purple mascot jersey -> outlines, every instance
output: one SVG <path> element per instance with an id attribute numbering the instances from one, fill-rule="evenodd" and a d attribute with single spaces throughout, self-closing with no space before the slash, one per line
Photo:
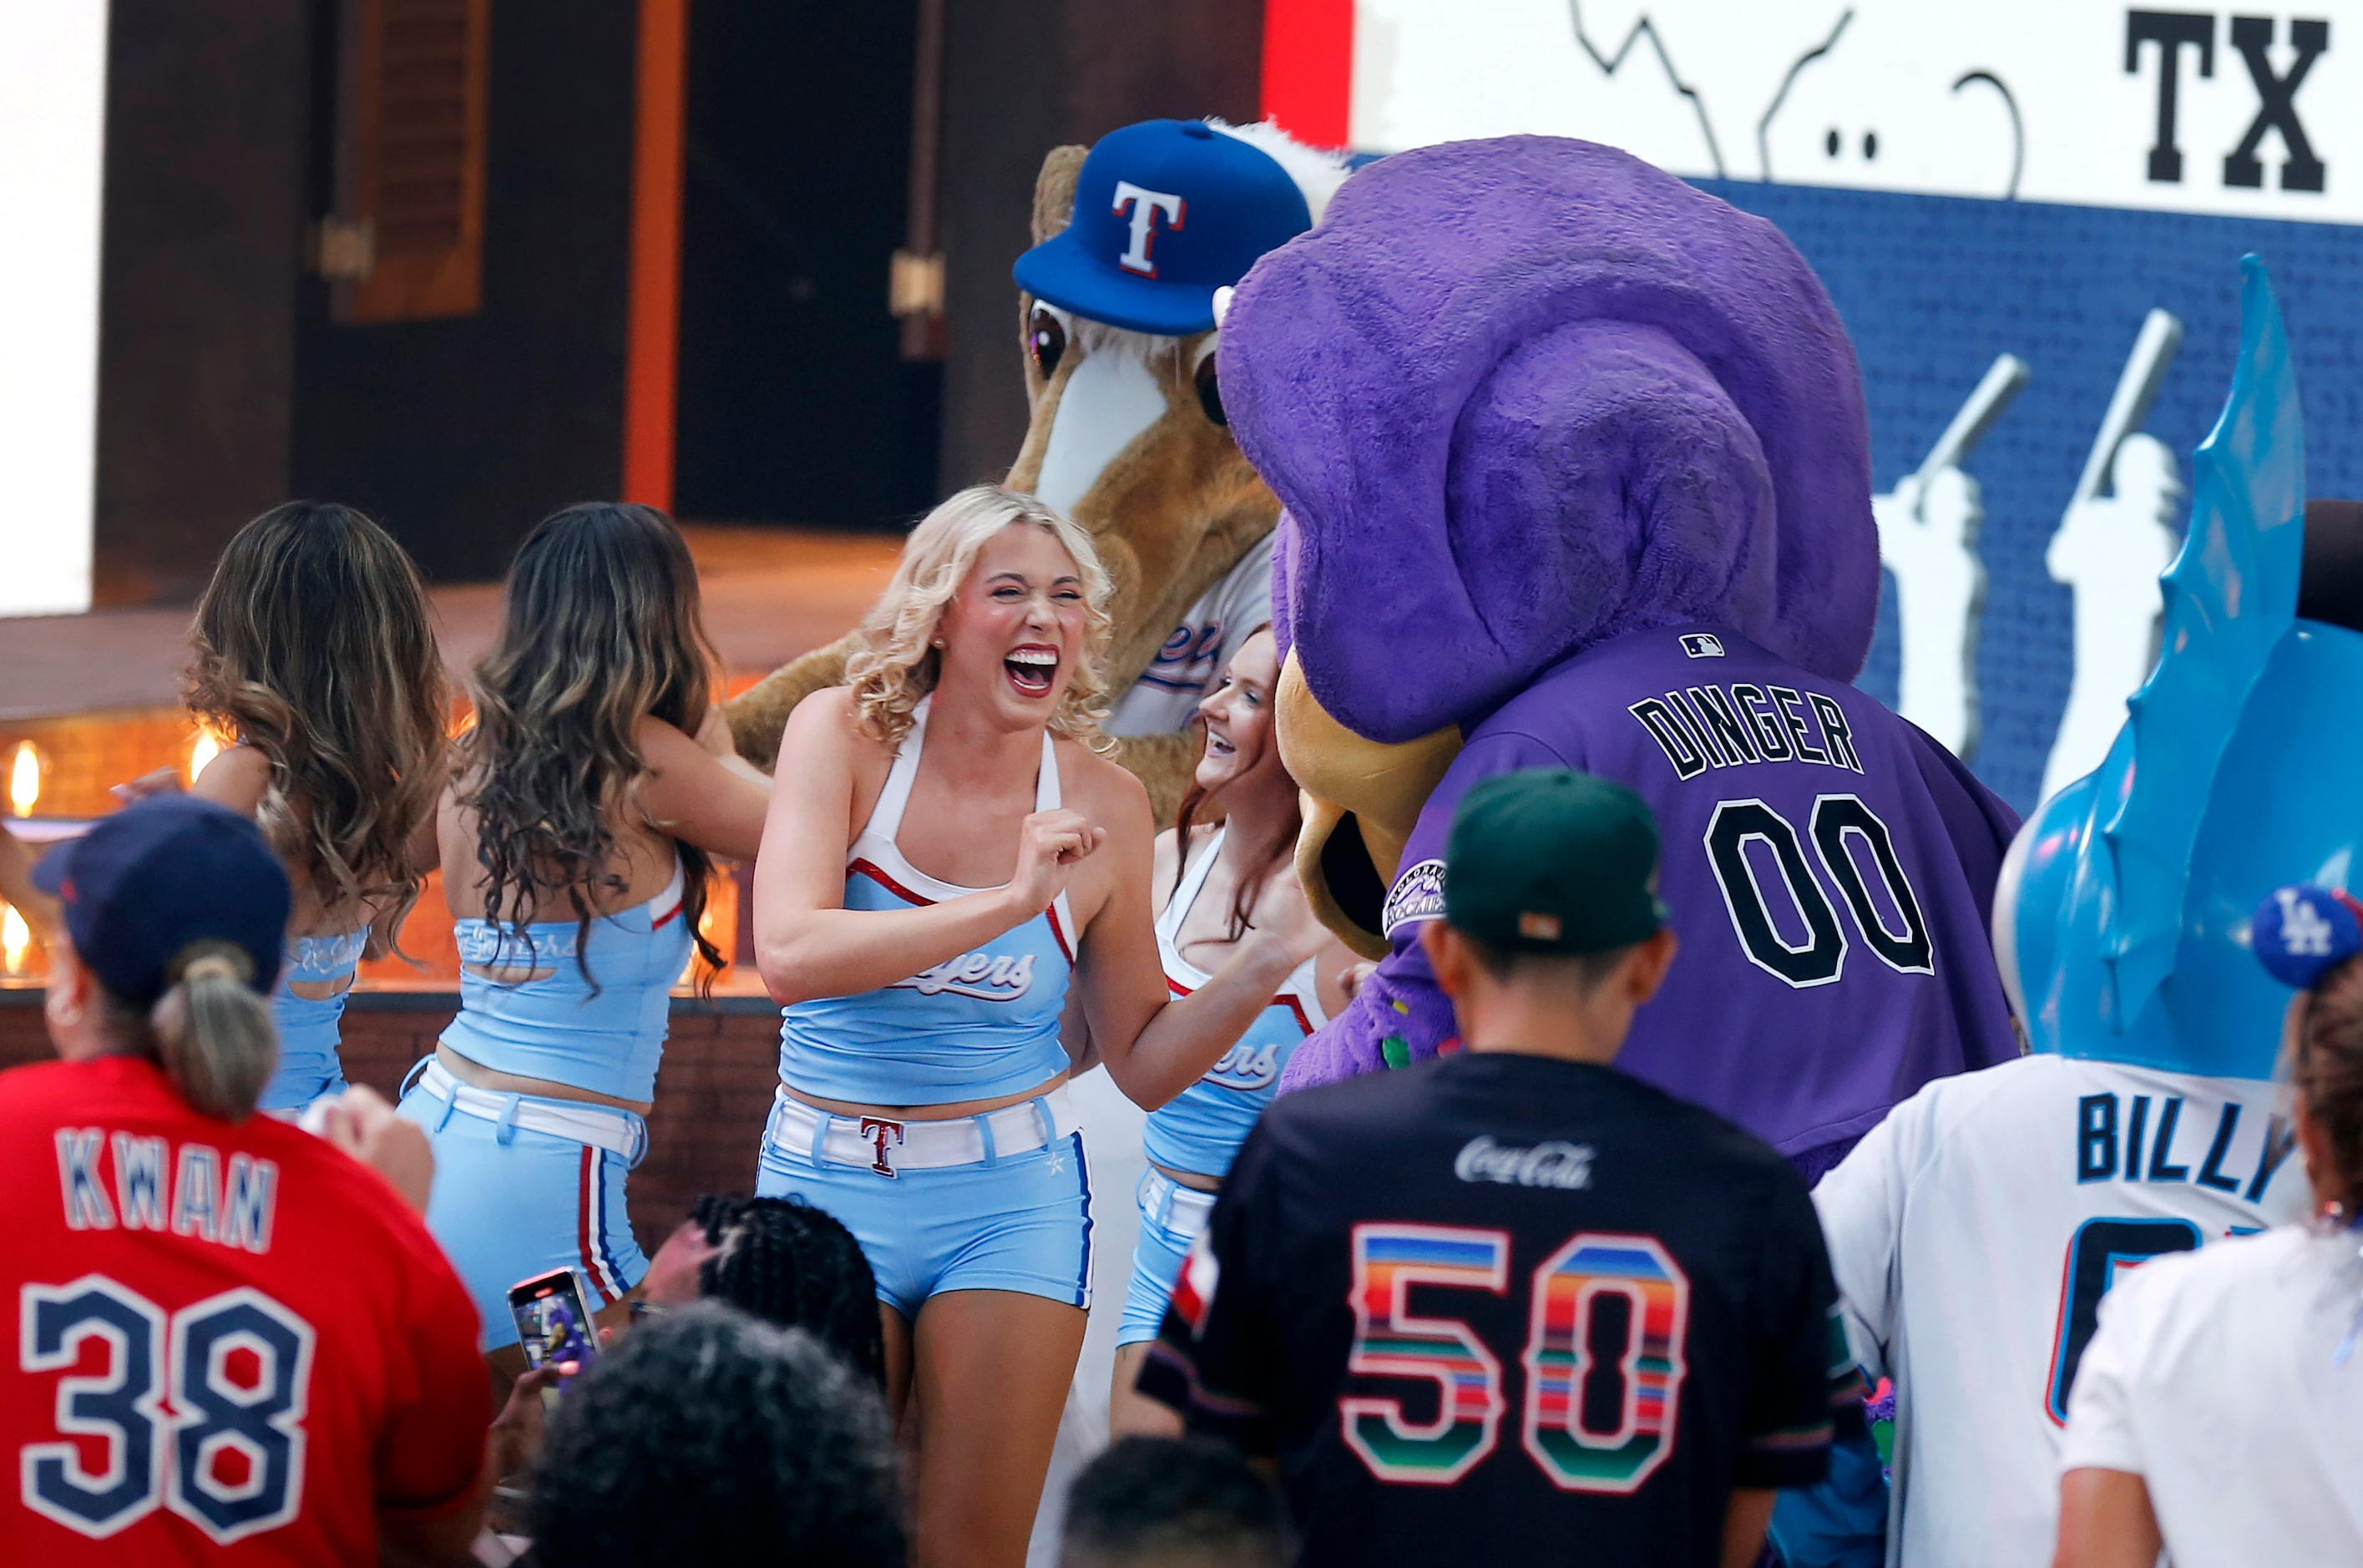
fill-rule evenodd
<path id="1" fill-rule="evenodd" d="M 1441 855 L 1457 800 L 1478 779 L 1517 768 L 1568 765 L 1632 785 L 1656 812 L 1663 837 L 1660 890 L 1681 945 L 1665 990 L 1639 1016 L 1618 1065 L 1731 1118 L 1797 1159 L 1846 1147 L 1924 1082 L 2017 1053 L 1987 937 L 1991 893 L 2016 819 L 1936 743 L 1850 685 L 1807 674 L 1723 627 L 1699 623 L 1620 636 L 1567 660 L 1477 726 L 1420 816 L 1382 917 L 1392 951 L 1354 1009 L 1331 1027 L 1348 1049 L 1375 1031 L 1404 1040 L 1408 1056 L 1425 1055 L 1452 1032 L 1452 1019 L 1416 943 L 1416 924 L 1440 912 Z"/>
<path id="2" fill-rule="evenodd" d="M 1868 649 L 1879 584 L 1863 403 L 1851 347 L 1818 280 L 1777 229 L 1615 150 L 1560 139 L 1516 138 L 1422 149 L 1381 160 L 1346 183 L 1320 227 L 1258 263 L 1224 318 L 1218 371 L 1238 443 L 1287 505 L 1275 550 L 1275 623 L 1286 654 L 1278 703 L 1283 755 L 1314 802 L 1299 866 L 1323 912 L 1386 958 L 1351 1007 L 1295 1052 L 1286 1086 L 1329 1081 L 1448 1050 L 1454 1023 L 1416 946 L 1417 925 L 1441 909 L 1440 855 L 1452 808 L 1470 784 L 1512 768 L 1568 765 L 1620 780 L 1649 801 L 1663 828 L 1662 893 L 1682 946 L 1664 994 L 1640 1014 L 1621 1065 L 1738 1122 L 1815 1173 L 1921 1083 L 2016 1053 L 1987 934 L 1989 902 L 2016 819 L 1940 747 L 1849 684 Z"/>

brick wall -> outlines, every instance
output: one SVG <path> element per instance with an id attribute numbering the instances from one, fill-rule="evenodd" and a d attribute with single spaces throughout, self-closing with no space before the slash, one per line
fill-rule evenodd
<path id="1" fill-rule="evenodd" d="M 710 1005 L 677 997 L 649 1129 L 649 1156 L 630 1178 L 628 1192 L 635 1230 L 644 1251 L 652 1253 L 702 1193 L 752 1191 L 758 1146 L 776 1080 L 778 1014 L 766 1001 L 732 997 Z M 348 1077 L 392 1096 L 410 1065 L 428 1051 L 457 1006 L 454 996 L 431 993 L 365 993 L 355 995 L 345 1015 L 343 1056 Z M 0 990 L 0 1067 L 50 1058 L 38 989 Z"/>

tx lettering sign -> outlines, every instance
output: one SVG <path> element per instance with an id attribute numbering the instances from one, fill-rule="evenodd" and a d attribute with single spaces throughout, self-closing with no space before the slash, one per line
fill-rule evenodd
<path id="1" fill-rule="evenodd" d="M 2337 180 L 2341 151 L 2363 141 L 2363 82 L 2348 61 L 2361 56 L 2362 6 L 2314 4 L 2303 15 L 2148 10 L 2067 0 L 1984 0 L 1976 6 L 1885 0 L 1357 0 L 1350 126 L 1357 149 L 1382 152 L 1444 139 L 1525 131 L 1573 135 L 1619 145 L 1683 175 L 2321 221 L 2363 222 L 2363 182 Z"/>

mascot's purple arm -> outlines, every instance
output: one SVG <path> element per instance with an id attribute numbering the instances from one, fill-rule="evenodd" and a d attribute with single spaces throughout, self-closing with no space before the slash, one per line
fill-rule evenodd
<path id="1" fill-rule="evenodd" d="M 1401 743 L 1456 725 L 1469 743 L 1425 809 L 1402 864 L 1438 854 L 1452 804 L 1478 778 L 1520 765 L 1584 765 L 1642 787 L 1644 762 L 1606 728 L 1625 711 L 1583 711 L 1588 653 L 1657 628 L 1709 625 L 1829 685 L 1892 739 L 1890 773 L 1962 854 L 1943 874 L 1962 896 L 1930 918 L 1973 922 L 2015 821 L 1947 755 L 1847 687 L 1868 651 L 1880 586 L 1865 414 L 1851 345 L 1818 279 L 1777 229 L 1625 154 L 1566 139 L 1513 138 L 1416 150 L 1380 161 L 1347 183 L 1318 228 L 1264 258 L 1241 284 L 1226 318 L 1219 370 L 1234 435 L 1286 506 L 1276 554 L 1275 627 L 1324 710 L 1366 740 Z M 1284 1086 L 1300 1087 L 1381 1068 L 1391 1038 L 1416 1061 L 1452 1035 L 1451 1015 L 1406 927 L 1354 1005 L 1293 1054 Z M 2009 1025 L 1985 956 L 1943 1034 L 1979 1038 L 1925 1052 L 1912 1040 L 1883 1047 L 1895 1086 L 1982 1060 Z"/>

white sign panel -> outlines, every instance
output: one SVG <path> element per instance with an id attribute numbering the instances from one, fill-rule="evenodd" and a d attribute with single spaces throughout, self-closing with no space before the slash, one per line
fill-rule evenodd
<path id="1" fill-rule="evenodd" d="M 1443 140 L 1528 131 L 1611 142 L 1684 175 L 2323 222 L 2363 223 L 2363 5 L 2311 0 L 2302 14 L 2147 9 L 2074 0 L 1357 0 L 1350 138 L 1357 150 L 1384 152 Z"/>
<path id="2" fill-rule="evenodd" d="M 90 607 L 100 271 L 101 190 L 107 23 L 105 0 L 0 0 L 0 219 L 6 239 L 0 247 L 0 474 L 6 475 L 7 499 L 0 528 L 0 616 L 75 612 Z"/>

